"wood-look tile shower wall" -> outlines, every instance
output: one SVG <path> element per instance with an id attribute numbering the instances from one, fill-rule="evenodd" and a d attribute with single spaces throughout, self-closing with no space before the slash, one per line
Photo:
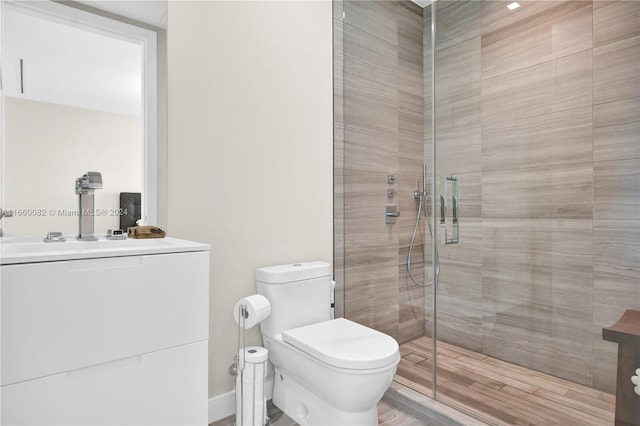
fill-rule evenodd
<path id="1" fill-rule="evenodd" d="M 424 288 L 409 283 L 406 271 L 407 253 L 417 206 L 413 197 L 417 181 L 421 179 L 424 152 L 422 9 L 411 2 L 373 1 L 337 1 L 334 16 L 336 59 L 336 111 L 335 159 L 336 211 L 336 259 L 336 274 L 338 293 L 338 314 L 387 333 L 403 343 L 425 335 Z M 413 255 L 413 272 L 416 279 L 423 280 L 424 270 L 422 247 L 424 231 L 418 233 Z M 397 205 L 401 214 L 396 225 L 385 225 L 385 206 L 389 204 Z M 396 175 L 395 184 L 387 184 L 387 175 Z M 395 189 L 396 195 L 390 200 L 387 195 L 387 189 Z M 344 297 L 343 309 L 339 306 Z M 344 70 L 340 70 L 344 58 Z"/>
<path id="2" fill-rule="evenodd" d="M 613 324 L 627 308 L 640 309 L 640 1 L 525 1 L 512 13 L 503 1 L 438 1 L 436 8 L 436 118 L 438 174 L 459 174 L 461 183 L 462 243 L 441 249 L 442 271 L 438 296 L 438 338 L 480 352 L 610 392 L 615 391 L 616 345 L 601 340 L 601 328 Z"/>

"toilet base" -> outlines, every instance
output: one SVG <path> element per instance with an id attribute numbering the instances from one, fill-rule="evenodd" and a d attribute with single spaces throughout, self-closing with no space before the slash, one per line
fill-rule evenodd
<path id="1" fill-rule="evenodd" d="M 332 406 L 298 383 L 288 374 L 276 368 L 275 375 L 273 397 L 273 403 L 286 414 L 302 426 L 310 425 L 371 426 L 378 425 L 377 404 L 362 412 L 347 412 Z"/>

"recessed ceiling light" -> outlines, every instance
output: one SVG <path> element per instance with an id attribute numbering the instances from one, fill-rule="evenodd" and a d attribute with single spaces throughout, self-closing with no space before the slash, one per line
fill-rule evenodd
<path id="1" fill-rule="evenodd" d="M 510 10 L 514 10 L 520 7 L 519 3 L 515 2 L 513 2 L 509 4 L 508 3 L 507 8 Z"/>

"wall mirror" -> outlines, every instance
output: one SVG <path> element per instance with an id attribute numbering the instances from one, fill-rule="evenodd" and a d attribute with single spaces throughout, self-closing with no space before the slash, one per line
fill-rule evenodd
<path id="1" fill-rule="evenodd" d="M 157 170 L 156 33 L 152 31 L 50 1 L 3 1 L 1 6 L 2 116 L 0 207 L 14 214 L 0 221 L 4 235 L 44 235 L 51 230 L 74 236 L 78 230 L 78 201 L 74 185 L 76 179 L 88 171 L 102 172 L 103 188 L 96 191 L 95 230 L 98 235 L 120 228 L 121 193 L 141 193 L 140 222 L 154 224 L 156 220 Z"/>

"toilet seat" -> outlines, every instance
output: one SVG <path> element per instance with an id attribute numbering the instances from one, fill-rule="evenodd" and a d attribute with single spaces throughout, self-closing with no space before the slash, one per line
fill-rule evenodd
<path id="1" fill-rule="evenodd" d="M 374 369 L 397 364 L 399 357 L 399 347 L 396 340 L 385 334 L 343 318 L 339 318 L 292 329 L 282 332 L 282 339 L 287 343 L 297 348 L 329 365 L 342 368 L 358 370 Z"/>

